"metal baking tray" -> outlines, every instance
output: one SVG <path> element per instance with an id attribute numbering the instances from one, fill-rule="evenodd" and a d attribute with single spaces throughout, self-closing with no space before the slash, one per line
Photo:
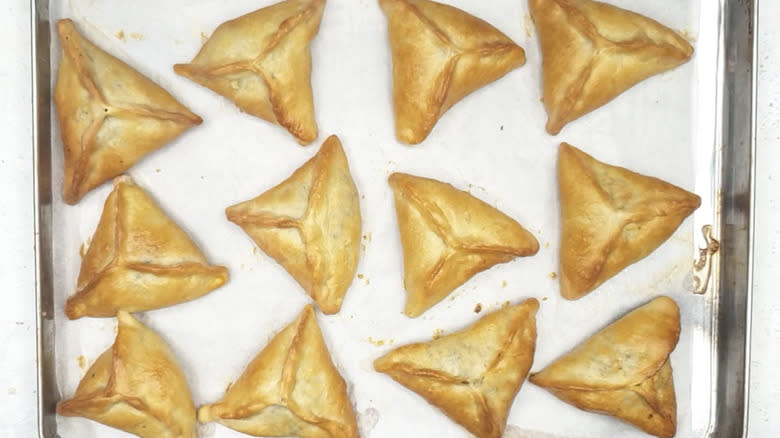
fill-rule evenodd
<path id="1" fill-rule="evenodd" d="M 695 192 L 702 197 L 702 206 L 693 217 L 693 229 L 697 231 L 690 259 L 693 288 L 702 317 L 693 329 L 691 350 L 696 358 L 688 386 L 678 386 L 678 400 L 689 405 L 696 432 L 690 437 L 735 438 L 747 436 L 750 321 L 754 192 L 755 73 L 756 31 L 758 0 L 692 0 L 706 4 L 709 17 L 701 20 L 700 36 L 695 45 L 699 59 L 698 91 L 698 133 L 693 164 Z M 31 0 L 33 88 L 35 195 L 36 298 L 37 302 L 39 437 L 58 437 L 55 405 L 63 396 L 57 384 L 57 365 L 55 311 L 56 268 L 53 247 L 58 236 L 54 218 L 59 188 L 56 179 L 59 141 L 51 107 L 53 77 L 56 73 L 56 61 L 52 56 L 52 19 L 50 5 L 55 0 Z M 539 68 L 530 59 L 526 68 Z M 176 61 L 186 61 L 194 52 Z"/>

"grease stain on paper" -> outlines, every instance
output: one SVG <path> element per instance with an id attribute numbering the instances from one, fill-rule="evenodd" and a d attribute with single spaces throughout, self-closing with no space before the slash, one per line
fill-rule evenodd
<path id="1" fill-rule="evenodd" d="M 358 427 L 360 431 L 363 436 L 367 436 L 370 431 L 375 427 L 379 420 L 380 415 L 378 410 L 372 407 L 358 413 Z"/>
<path id="2" fill-rule="evenodd" d="M 502 438 L 575 438 L 573 437 L 565 437 L 537 431 L 523 429 L 511 424 L 507 425 Z"/>

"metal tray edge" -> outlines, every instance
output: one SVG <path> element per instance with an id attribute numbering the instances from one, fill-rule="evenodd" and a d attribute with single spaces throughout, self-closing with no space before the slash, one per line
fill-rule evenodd
<path id="1" fill-rule="evenodd" d="M 36 302 L 37 352 L 37 362 L 38 372 L 37 379 L 38 437 L 43 438 L 57 438 L 55 410 L 57 398 L 56 378 L 54 364 L 54 342 L 52 256 L 51 241 L 52 224 L 51 219 L 52 190 L 51 173 L 51 114 L 50 109 L 51 91 L 50 86 L 51 80 L 49 8 L 49 0 L 30 0 L 31 16 L 31 45 L 33 150 L 34 228 Z"/>
<path id="2" fill-rule="evenodd" d="M 718 128 L 722 183 L 719 195 L 721 241 L 719 291 L 713 298 L 714 333 L 719 333 L 713 344 L 717 366 L 713 376 L 715 394 L 710 425 L 706 436 L 713 438 L 748 437 L 749 366 L 750 348 L 750 322 L 752 299 L 752 286 L 755 189 L 755 143 L 757 78 L 755 64 L 757 49 L 758 0 L 724 0 L 723 37 L 718 75 L 722 80 L 719 91 L 722 95 Z"/>

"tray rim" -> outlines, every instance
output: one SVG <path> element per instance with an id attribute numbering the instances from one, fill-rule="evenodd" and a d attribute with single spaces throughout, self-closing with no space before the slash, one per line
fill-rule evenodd
<path id="1" fill-rule="evenodd" d="M 715 393 L 711 395 L 710 418 L 704 437 L 715 438 L 747 438 L 749 431 L 749 395 L 751 322 L 753 293 L 755 182 L 757 80 L 758 28 L 759 0 L 718 0 L 721 6 L 720 37 L 718 52 L 718 102 L 715 145 L 721 165 L 718 170 L 721 183 L 715 201 L 720 207 L 712 219 L 720 227 L 719 236 L 722 243 L 735 241 L 744 252 L 737 254 L 737 245 L 724 247 L 716 255 L 719 266 L 716 293 L 712 293 L 713 333 L 717 334 L 725 325 L 724 336 L 718 336 L 711 343 L 714 366 L 711 379 Z M 54 409 L 58 398 L 53 364 L 55 359 L 52 278 L 52 236 L 51 125 L 51 77 L 49 0 L 30 0 L 31 29 L 31 64 L 34 227 L 37 389 L 37 435 L 41 438 L 58 438 Z M 726 283 L 734 284 L 729 303 L 745 312 L 729 312 L 734 307 L 721 305 Z M 727 178 L 732 158 L 744 166 L 734 179 Z M 740 256 L 747 261 L 742 268 L 734 268 L 733 259 Z M 720 362 L 730 363 L 736 353 L 736 367 L 721 369 Z M 738 58 L 748 56 L 748 63 L 740 63 Z M 734 329 L 744 336 L 733 336 Z M 739 107 L 725 103 L 740 102 Z M 748 66 L 745 71 L 736 68 Z"/>

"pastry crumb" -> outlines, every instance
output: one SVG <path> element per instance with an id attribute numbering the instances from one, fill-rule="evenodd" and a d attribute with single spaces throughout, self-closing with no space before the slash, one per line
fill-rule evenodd
<path id="1" fill-rule="evenodd" d="M 681 36 L 686 40 L 691 43 L 694 43 L 696 40 L 696 38 L 691 31 L 687 29 L 684 29 L 679 31 L 680 36 Z"/>
<path id="2" fill-rule="evenodd" d="M 358 279 L 363 279 L 364 277 L 365 276 L 361 273 L 358 273 L 357 276 Z"/>
<path id="3" fill-rule="evenodd" d="M 534 25 L 533 20 L 530 14 L 525 14 L 523 18 L 523 23 L 525 32 L 527 37 L 531 37 L 533 34 Z"/>
<path id="4" fill-rule="evenodd" d="M 209 37 L 204 32 L 200 32 L 200 37 L 202 45 L 203 44 L 207 41 Z"/>
<path id="5" fill-rule="evenodd" d="M 509 306 L 510 305 L 510 301 L 506 300 L 508 301 L 506 301 L 500 306 L 503 308 L 505 308 Z"/>
<path id="6" fill-rule="evenodd" d="M 394 338 L 392 338 L 388 340 L 388 345 L 393 345 L 395 341 L 394 342 Z"/>
<path id="7" fill-rule="evenodd" d="M 437 329 L 435 330 L 434 331 L 432 337 L 433 340 L 437 340 L 438 339 L 443 335 L 444 331 L 443 329 Z"/>
<path id="8" fill-rule="evenodd" d="M 83 242 L 80 246 L 79 250 L 79 254 L 81 258 L 84 258 L 88 250 L 91 243 L 91 238 L 88 238 L 87 241 Z"/>
<path id="9" fill-rule="evenodd" d="M 363 239 L 367 241 L 367 242 L 371 242 L 372 240 L 372 233 L 370 232 L 364 235 L 363 234 Z"/>
<path id="10" fill-rule="evenodd" d="M 502 288 L 506 288 L 507 286 L 507 282 L 506 280 L 502 280 L 501 286 Z"/>
<path id="11" fill-rule="evenodd" d="M 160 168 L 156 168 L 155 171 L 156 173 L 160 173 L 161 171 L 161 169 Z"/>
<path id="12" fill-rule="evenodd" d="M 385 340 L 380 339 L 376 339 L 376 340 L 369 336 L 367 339 L 367 341 L 375 346 L 382 346 L 385 344 Z"/>
<path id="13" fill-rule="evenodd" d="M 145 36 L 143 34 L 135 32 L 131 32 L 130 35 L 131 38 L 137 40 L 144 40 L 145 38 Z"/>
<path id="14" fill-rule="evenodd" d="M 365 278 L 364 283 L 367 287 L 370 283 L 370 279 L 369 278 Z"/>
<path id="15" fill-rule="evenodd" d="M 548 297 L 544 296 L 546 297 L 542 297 L 542 301 L 547 301 L 548 299 Z"/>
<path id="16" fill-rule="evenodd" d="M 546 249 L 548 249 L 550 247 L 550 243 L 549 242 L 545 242 L 544 247 Z"/>
<path id="17" fill-rule="evenodd" d="M 79 366 L 82 370 L 86 368 L 86 360 L 84 356 L 82 355 L 81 355 L 77 357 L 77 361 Z"/>
<path id="18" fill-rule="evenodd" d="M 120 41 L 124 42 L 126 41 L 126 37 L 124 32 L 125 31 L 121 30 L 115 35 Z"/>
<path id="19" fill-rule="evenodd" d="M 549 275 L 551 279 L 556 279 L 557 277 L 557 276 L 556 272 L 551 272 Z"/>
<path id="20" fill-rule="evenodd" d="M 482 311 L 482 305 L 481 303 L 477 303 L 474 309 L 474 312 L 478 314 L 479 313 Z"/>

